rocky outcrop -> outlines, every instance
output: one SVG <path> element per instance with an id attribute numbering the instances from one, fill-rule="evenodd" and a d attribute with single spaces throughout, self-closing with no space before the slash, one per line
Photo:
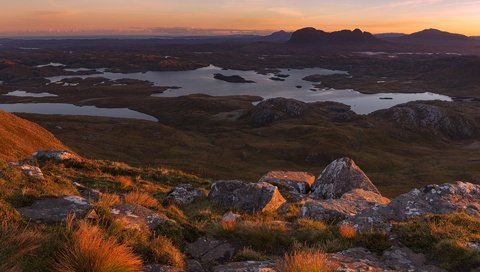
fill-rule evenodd
<path id="1" fill-rule="evenodd" d="M 68 160 L 72 160 L 77 159 L 76 155 L 68 151 L 60 150 L 45 150 L 41 151 L 38 151 L 32 154 L 32 157 L 35 159 L 54 160 L 58 162 L 60 162 Z"/>
<path id="2" fill-rule="evenodd" d="M 293 118 L 297 118 L 301 117 L 306 114 L 309 108 L 308 104 L 303 102 L 292 99 L 282 98 L 272 98 L 261 102 L 257 105 L 247 112 L 246 117 L 249 119 L 251 124 L 258 127 L 270 125 L 273 122 L 285 119 Z"/>
<path id="3" fill-rule="evenodd" d="M 277 263 L 274 261 L 246 261 L 244 262 L 240 262 L 230 263 L 223 265 L 217 266 L 213 268 L 213 272 L 280 272 L 277 267 Z"/>
<path id="4" fill-rule="evenodd" d="M 342 158 L 334 161 L 326 167 L 312 186 L 313 194 L 312 192 L 312 197 L 317 198 L 329 199 L 334 198 L 340 198 L 345 193 L 349 192 L 354 189 L 360 189 L 380 194 L 377 188 L 372 183 L 362 170 L 356 165 L 354 161 L 349 158 Z"/>
<path id="5" fill-rule="evenodd" d="M 312 199 L 304 203 L 300 211 L 299 217 L 300 216 L 322 221 L 339 221 L 356 215 L 365 210 L 377 208 L 378 207 L 387 205 L 391 200 L 371 191 L 365 191 L 361 189 L 355 189 L 347 193 L 343 194 L 341 198 L 337 199 L 318 200 Z"/>
<path id="6" fill-rule="evenodd" d="M 65 197 L 49 198 L 35 201 L 31 206 L 18 209 L 19 213 L 27 220 L 39 223 L 53 223 L 64 222 L 70 214 L 74 214 L 78 218 L 82 218 L 86 214 L 90 207 L 89 204 L 85 198 L 77 196 L 63 196 Z"/>
<path id="7" fill-rule="evenodd" d="M 149 209 L 139 205 L 135 204 L 121 204 L 112 207 L 110 211 L 112 218 L 124 228 L 129 229 L 145 230 L 146 229 L 154 229 L 164 223 L 169 222 L 173 222 L 169 218 L 162 214 L 159 214 Z"/>
<path id="8" fill-rule="evenodd" d="M 388 205 L 374 209 L 367 210 L 346 221 L 360 230 L 368 230 L 374 228 L 390 231 L 392 221 L 403 221 L 418 216 L 429 214 L 443 214 L 455 212 L 463 212 L 475 216 L 480 216 L 480 185 L 476 185 L 464 182 L 458 182 L 454 184 L 432 185 L 427 186 L 420 189 L 415 189 L 411 191 L 393 199 Z"/>
<path id="9" fill-rule="evenodd" d="M 294 192 L 302 194 L 307 194 L 310 190 L 310 186 L 315 182 L 315 176 L 309 173 L 305 172 L 280 171 L 270 171 L 259 180 L 259 182 L 265 182 L 270 183 L 274 185 L 284 186 L 290 188 Z"/>
<path id="10" fill-rule="evenodd" d="M 25 164 L 19 166 L 23 174 L 30 177 L 35 178 L 33 179 L 43 180 L 45 179 L 42 170 L 38 167 L 34 166 Z"/>
<path id="11" fill-rule="evenodd" d="M 194 187 L 190 184 L 179 184 L 169 193 L 168 198 L 177 204 L 182 205 L 190 204 L 191 203 L 197 199 L 202 197 L 206 195 L 200 190 Z"/>
<path id="12" fill-rule="evenodd" d="M 327 258 L 338 265 L 337 271 L 370 271 L 375 272 L 392 271 L 433 272 L 438 272 L 443 271 L 442 269 L 426 264 L 425 257 L 423 254 L 417 254 L 407 248 L 394 247 L 384 252 L 383 256 L 378 256 L 363 248 L 353 248 L 337 253 L 327 254 Z"/>
<path id="13" fill-rule="evenodd" d="M 371 114 L 376 117 L 389 120 L 394 123 L 405 129 L 416 132 L 422 132 L 429 133 L 433 135 L 442 135 L 454 139 L 464 139 L 472 137 L 477 130 L 477 125 L 474 119 L 459 111 L 445 103 L 437 101 L 417 101 L 395 106 L 388 109 L 377 111 Z"/>
<path id="14" fill-rule="evenodd" d="M 230 181 L 216 181 L 212 186 L 208 198 L 212 201 L 224 207 L 231 209 L 236 209 L 251 213 L 277 210 L 280 206 L 286 202 L 286 201 L 279 191 L 277 187 L 266 182 L 252 183 L 247 183 L 236 180 L 232 180 Z"/>
<path id="15" fill-rule="evenodd" d="M 202 237 L 192 243 L 186 245 L 186 253 L 190 256 L 199 261 L 203 264 L 210 265 L 221 262 L 230 260 L 234 255 L 236 253 L 236 249 L 229 243 L 225 241 L 217 240 L 212 238 L 206 237 Z"/>

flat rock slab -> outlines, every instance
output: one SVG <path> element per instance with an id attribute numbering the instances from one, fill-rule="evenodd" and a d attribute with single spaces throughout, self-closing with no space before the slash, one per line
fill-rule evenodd
<path id="1" fill-rule="evenodd" d="M 223 265 L 217 266 L 213 268 L 213 272 L 280 272 L 277 267 L 277 263 L 274 261 L 247 261 L 245 262 L 240 262 L 230 263 Z"/>
<path id="2" fill-rule="evenodd" d="M 111 207 L 110 212 L 114 220 L 121 224 L 124 228 L 131 229 L 136 229 L 140 230 L 149 229 L 154 229 L 160 225 L 166 222 L 173 222 L 169 218 L 162 214 L 159 214 L 149 209 L 139 205 L 135 204 L 122 204 Z"/>
<path id="3" fill-rule="evenodd" d="M 380 195 L 380 193 L 363 171 L 356 165 L 354 161 L 349 158 L 342 158 L 334 161 L 327 166 L 312 186 L 312 197 L 323 198 L 323 199 L 340 198 L 345 193 L 349 192 L 354 189 L 362 189 L 366 191 L 371 191 Z"/>
<path id="4" fill-rule="evenodd" d="M 72 153 L 68 151 L 60 150 L 41 150 L 43 151 L 38 151 L 32 154 L 33 159 L 41 159 L 54 160 L 60 162 L 68 160 L 72 160 L 77 159 L 77 156 Z"/>
<path id="5" fill-rule="evenodd" d="M 367 209 L 373 209 L 387 205 L 390 201 L 389 199 L 370 191 L 366 191 L 359 189 L 355 189 L 350 192 L 345 194 L 339 199 L 318 200 L 314 199 L 305 202 L 300 211 L 300 216 L 322 221 L 328 221 L 332 220 L 336 221 L 345 219 L 356 215 Z"/>
<path id="6" fill-rule="evenodd" d="M 261 182 L 265 182 L 270 183 L 274 185 L 280 185 L 285 186 L 291 188 L 294 192 L 302 194 L 306 194 L 310 191 L 310 187 L 315 181 L 315 176 L 309 173 L 305 172 L 281 171 L 270 171 L 259 180 Z"/>
<path id="7" fill-rule="evenodd" d="M 24 175 L 29 176 L 35 179 L 42 180 L 44 180 L 45 179 L 42 171 L 39 167 L 24 164 L 19 167 Z"/>
<path id="8" fill-rule="evenodd" d="M 228 242 L 215 239 L 207 237 L 202 237 L 192 243 L 186 245 L 186 253 L 195 259 L 199 261 L 204 264 L 208 265 L 230 260 L 234 255 L 236 253 L 236 249 Z"/>
<path id="9" fill-rule="evenodd" d="M 25 219 L 40 223 L 53 223 L 64 222 L 70 214 L 75 214 L 76 218 L 81 218 L 86 214 L 90 207 L 89 203 L 85 198 L 77 196 L 63 196 L 65 197 L 49 198 L 35 201 L 31 206 L 17 209 L 19 212 Z"/>
<path id="10" fill-rule="evenodd" d="M 212 184 L 211 190 L 209 194 L 209 199 L 227 208 L 241 210 L 250 213 L 269 211 L 275 211 L 286 202 L 276 186 L 264 182 L 254 183 L 247 183 L 236 180 L 232 180 L 230 181 L 218 181 Z"/>

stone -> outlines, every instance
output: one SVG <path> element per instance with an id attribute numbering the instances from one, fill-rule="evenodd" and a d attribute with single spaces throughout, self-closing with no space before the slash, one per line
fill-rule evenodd
<path id="1" fill-rule="evenodd" d="M 38 167 L 25 164 L 24 164 L 19 167 L 24 175 L 34 178 L 34 179 L 43 180 L 45 179 L 42 170 Z"/>
<path id="2" fill-rule="evenodd" d="M 269 125 L 276 121 L 292 118 L 298 118 L 304 116 L 309 109 L 308 104 L 303 102 L 292 99 L 282 98 L 272 98 L 261 102 L 257 105 L 247 112 L 246 116 L 250 121 L 250 123 L 254 126 L 260 127 Z"/>
<path id="3" fill-rule="evenodd" d="M 195 188 L 190 184 L 178 184 L 168 195 L 169 199 L 170 199 L 175 203 L 181 205 L 191 204 L 193 202 L 197 199 L 202 197 L 206 195 L 200 190 L 196 188 Z"/>
<path id="4" fill-rule="evenodd" d="M 186 249 L 186 253 L 193 258 L 199 261 L 203 264 L 211 265 L 217 263 L 230 260 L 236 252 L 236 250 L 230 243 L 212 238 L 206 237 L 201 237 L 194 242 L 187 244 Z"/>
<path id="5" fill-rule="evenodd" d="M 380 195 L 380 193 L 363 171 L 358 167 L 352 159 L 344 157 L 346 158 L 341 158 L 334 161 L 327 166 L 312 186 L 312 197 L 325 199 L 340 198 L 345 193 L 349 192 L 354 189 L 360 189 L 373 192 Z"/>
<path id="6" fill-rule="evenodd" d="M 112 207 L 110 212 L 114 220 L 119 223 L 126 229 L 138 229 L 136 230 L 154 229 L 164 223 L 168 222 L 172 222 L 168 217 L 162 214 L 159 214 L 149 209 L 139 205 L 135 204 L 121 204 Z"/>
<path id="7" fill-rule="evenodd" d="M 213 272 L 281 272 L 277 267 L 277 262 L 273 261 L 246 261 L 244 262 L 235 262 L 217 266 L 213 268 Z"/>
<path id="8" fill-rule="evenodd" d="M 72 153 L 68 151 L 60 150 L 41 150 L 43 151 L 38 151 L 33 153 L 32 156 L 34 159 L 39 159 L 54 160 L 58 162 L 62 162 L 68 160 L 72 160 L 77 159 L 77 156 Z"/>
<path id="9" fill-rule="evenodd" d="M 391 221 L 402 221 L 419 216 L 430 214 L 445 214 L 455 212 L 464 212 L 473 216 L 480 216 L 480 185 L 464 182 L 457 182 L 454 184 L 432 185 L 426 186 L 420 189 L 414 189 L 393 199 L 388 205 L 374 209 L 367 210 L 345 221 L 360 230 L 368 230 L 374 228 L 378 228 L 388 231 L 391 229 Z"/>
<path id="10" fill-rule="evenodd" d="M 88 211 L 90 207 L 89 203 L 85 198 L 78 196 L 63 196 L 65 197 L 48 198 L 35 201 L 31 206 L 20 208 L 18 210 L 21 215 L 27 220 L 39 223 L 54 223 L 65 222 L 67 218 L 70 214 L 74 214 L 78 218 L 83 217 Z"/>
<path id="11" fill-rule="evenodd" d="M 222 218 L 222 222 L 236 222 L 240 220 L 241 219 L 241 215 L 232 212 L 228 212 L 224 214 Z"/>
<path id="12" fill-rule="evenodd" d="M 341 198 L 337 199 L 318 200 L 312 199 L 304 203 L 300 211 L 300 216 L 322 221 L 339 221 L 356 215 L 365 210 L 379 207 L 387 205 L 390 201 L 389 199 L 370 191 L 365 191 L 361 189 L 356 189 L 344 194 Z"/>
<path id="13" fill-rule="evenodd" d="M 291 188 L 291 190 L 297 193 L 303 194 L 307 194 L 310 190 L 310 186 L 315 182 L 315 176 L 309 173 L 305 172 L 281 171 L 270 171 L 258 181 L 270 183 L 274 185 L 279 185 Z"/>
<path id="14" fill-rule="evenodd" d="M 286 201 L 281 194 L 276 186 L 270 184 L 265 182 L 253 183 L 247 183 L 236 180 L 229 181 L 218 181 L 212 184 L 211 190 L 208 197 L 210 200 L 226 208 L 241 210 L 250 213 L 275 211 Z"/>

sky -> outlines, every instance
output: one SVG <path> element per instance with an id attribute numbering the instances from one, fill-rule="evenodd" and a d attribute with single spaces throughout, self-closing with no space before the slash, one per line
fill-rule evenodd
<path id="1" fill-rule="evenodd" d="M 34 35 L 119 34 L 168 35 L 251 34 L 263 34 L 276 30 L 294 30 L 308 26 L 328 31 L 359 28 L 374 33 L 397 32 L 410 33 L 427 28 L 435 28 L 468 35 L 480 35 L 480 0 L 350 0 L 325 1 L 321 0 L 0 0 L 0 35 Z"/>

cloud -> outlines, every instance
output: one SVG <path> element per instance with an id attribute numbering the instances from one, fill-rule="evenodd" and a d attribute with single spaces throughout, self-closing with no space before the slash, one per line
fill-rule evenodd
<path id="1" fill-rule="evenodd" d="M 268 11 L 279 14 L 284 16 L 295 17 L 299 17 L 303 15 L 303 14 L 300 10 L 292 8 L 286 7 L 276 7 L 268 9 Z"/>
<path id="2" fill-rule="evenodd" d="M 33 11 L 31 14 L 32 17 L 41 18 L 59 18 L 68 17 L 76 14 L 76 12 L 68 10 L 35 10 L 37 11 Z"/>

